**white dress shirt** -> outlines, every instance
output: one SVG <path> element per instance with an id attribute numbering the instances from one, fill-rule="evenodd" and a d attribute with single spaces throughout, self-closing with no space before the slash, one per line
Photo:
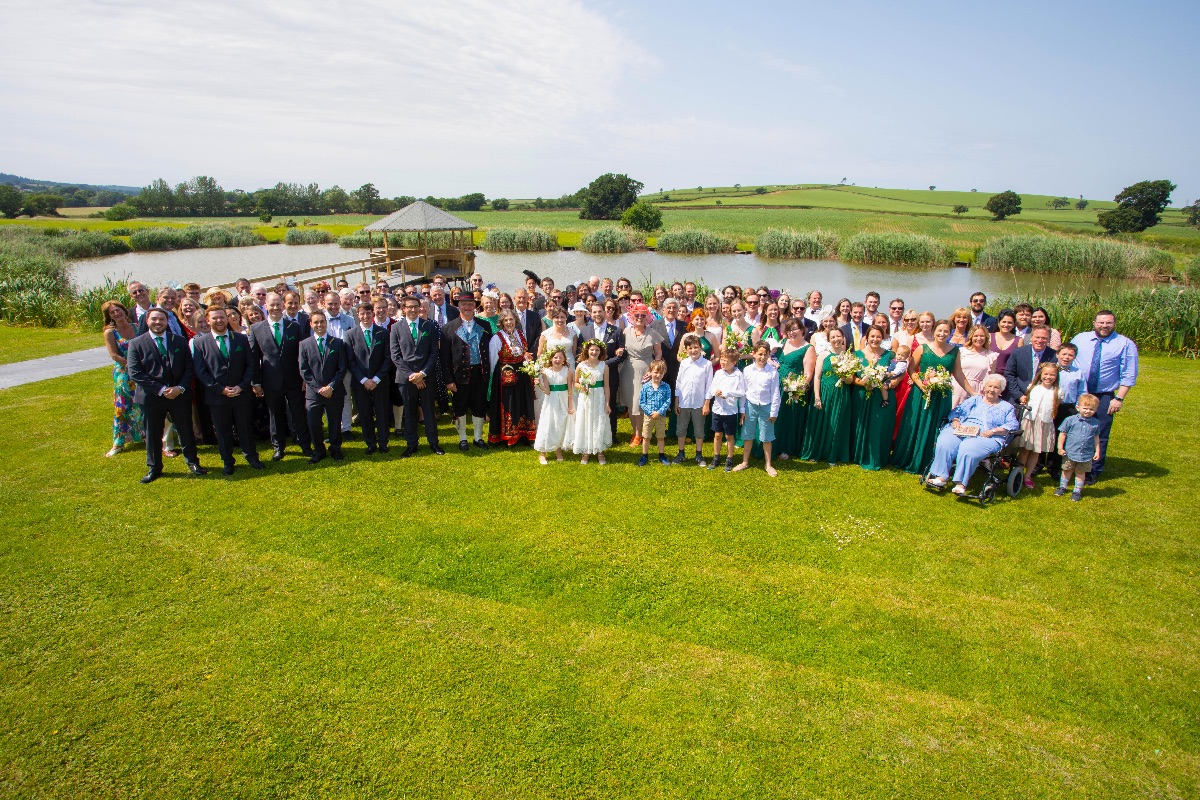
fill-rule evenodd
<path id="1" fill-rule="evenodd" d="M 722 369 L 713 374 L 706 397 L 711 401 L 711 413 L 727 416 L 739 413 L 746 394 L 746 383 L 742 372 L 735 369 L 731 372 Z M 715 396 L 717 391 L 721 391 L 724 396 L 720 397 Z"/>
<path id="2" fill-rule="evenodd" d="M 768 361 L 765 366 L 759 367 L 755 362 L 748 365 L 742 370 L 746 386 L 746 402 L 761 406 L 770 405 L 770 418 L 778 417 L 781 401 L 780 383 L 777 369 Z"/>
<path id="3" fill-rule="evenodd" d="M 679 407 L 685 409 L 691 409 L 702 408 L 712 382 L 713 374 L 711 362 L 702 356 L 696 359 L 687 357 L 680 362 L 676 380 L 675 392 Z"/>

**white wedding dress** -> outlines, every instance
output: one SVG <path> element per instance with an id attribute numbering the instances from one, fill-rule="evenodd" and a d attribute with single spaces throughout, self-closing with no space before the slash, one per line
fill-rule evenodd
<path id="1" fill-rule="evenodd" d="M 577 393 L 575 401 L 575 413 L 567 429 L 567 437 L 563 447 L 569 447 L 576 455 L 600 453 L 612 446 L 612 437 L 609 418 L 605 410 L 605 389 L 603 385 L 606 367 L 602 361 L 594 369 L 584 362 L 578 366 L 584 382 L 590 381 L 594 384 L 590 391 Z"/>

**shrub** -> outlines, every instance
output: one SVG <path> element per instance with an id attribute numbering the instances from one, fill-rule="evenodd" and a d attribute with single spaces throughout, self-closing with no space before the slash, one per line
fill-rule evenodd
<path id="1" fill-rule="evenodd" d="M 922 267 L 946 267 L 951 265 L 955 254 L 944 244 L 928 235 L 903 233 L 864 233 L 856 234 L 840 244 L 838 248 L 838 257 L 845 262 L 872 264 L 889 264 Z"/>
<path id="2" fill-rule="evenodd" d="M 48 242 L 51 248 L 67 259 L 89 258 L 130 252 L 131 248 L 125 241 L 101 231 L 72 231 L 67 235 L 54 238 Z"/>
<path id="3" fill-rule="evenodd" d="M 489 230 L 482 248 L 491 252 L 544 252 L 558 250 L 558 244 L 556 234 L 537 228 L 521 227 L 519 228 L 494 228 Z"/>
<path id="4" fill-rule="evenodd" d="M 591 253 L 627 253 L 638 249 L 643 242 L 627 231 L 617 227 L 609 226 L 591 231 L 580 239 L 579 249 L 584 252 Z"/>
<path id="5" fill-rule="evenodd" d="M 119 236 L 130 236 L 132 233 L 132 229 L 123 227 L 119 227 L 108 230 L 109 235 L 114 237 Z"/>
<path id="6" fill-rule="evenodd" d="M 352 233 L 343 235 L 337 238 L 336 241 L 339 246 L 345 248 L 368 248 L 368 240 L 367 233 L 361 230 Z M 378 245 L 380 241 L 380 237 L 372 235 L 373 242 Z"/>
<path id="7" fill-rule="evenodd" d="M 146 228 L 135 231 L 131 236 L 131 243 L 133 251 L 164 251 L 195 248 L 251 246 L 265 243 L 265 239 L 249 227 L 208 224 L 169 228 Z"/>
<path id="8" fill-rule="evenodd" d="M 284 243 L 288 245 L 297 245 L 328 244 L 333 242 L 333 237 L 327 230 L 315 229 L 288 228 L 284 238 Z"/>
<path id="9" fill-rule="evenodd" d="M 1200 285 L 1200 256 L 1196 256 L 1185 268 L 1185 277 L 1192 286 Z"/>
<path id="10" fill-rule="evenodd" d="M 111 221 L 125 221 L 137 217 L 137 209 L 133 206 L 125 202 L 115 205 L 103 212 L 104 219 Z"/>
<path id="11" fill-rule="evenodd" d="M 48 327 L 56 327 L 71 321 L 74 313 L 68 263 L 65 258 L 51 247 L 51 242 L 59 237 L 47 238 L 38 231 L 15 227 L 0 229 L 0 319 L 15 324 L 36 324 Z"/>
<path id="12" fill-rule="evenodd" d="M 656 251 L 666 253 L 697 254 L 732 253 L 736 251 L 736 242 L 732 239 L 714 234 L 704 229 L 689 229 L 685 230 L 667 232 L 657 238 Z"/>
<path id="13" fill-rule="evenodd" d="M 757 255 L 768 258 L 817 259 L 836 258 L 839 239 L 838 234 L 819 229 L 804 231 L 770 229 L 755 239 L 755 251 Z"/>
<path id="14" fill-rule="evenodd" d="M 1075 274 L 1102 277 L 1145 277 L 1171 274 L 1174 270 L 1174 262 L 1169 254 L 1153 248 L 1092 238 L 1055 236 L 1006 236 L 991 240 L 980 250 L 977 265 L 983 269 Z"/>
<path id="15" fill-rule="evenodd" d="M 624 211 L 621 217 L 621 221 L 623 225 L 645 233 L 649 233 L 661 229 L 663 222 L 662 212 L 657 206 L 645 201 L 639 201 Z"/>

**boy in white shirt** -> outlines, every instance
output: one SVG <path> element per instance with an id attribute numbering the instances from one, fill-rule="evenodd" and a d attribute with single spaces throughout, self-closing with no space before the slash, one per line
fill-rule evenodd
<path id="1" fill-rule="evenodd" d="M 673 464 L 681 465 L 686 462 L 686 437 L 690 421 L 696 446 L 696 462 L 698 466 L 706 466 L 702 453 L 704 437 L 704 419 L 706 400 L 713 376 L 712 364 L 703 356 L 699 337 L 692 333 L 683 336 L 683 344 L 688 357 L 680 362 L 675 384 L 675 407 L 677 419 L 678 452 Z"/>
<path id="2" fill-rule="evenodd" d="M 778 416 L 781 403 L 780 381 L 776 367 L 768 361 L 771 349 L 767 342 L 762 341 L 753 348 L 753 363 L 744 368 L 743 373 L 746 389 L 742 432 L 743 444 L 743 460 L 733 471 L 740 471 L 748 468 L 755 439 L 761 441 L 765 460 L 765 471 L 771 477 L 777 477 L 777 472 L 772 465 L 772 443 L 775 439 L 774 423 Z"/>
<path id="3" fill-rule="evenodd" d="M 701 414 L 708 415 L 711 411 L 714 436 L 714 458 L 707 468 L 711 470 L 719 467 L 722 436 L 727 437 L 727 456 L 725 462 L 725 473 L 734 470 L 733 459 L 737 426 L 745 420 L 745 414 L 738 415 L 742 408 L 742 401 L 746 394 L 746 384 L 742 373 L 736 369 L 739 354 L 737 350 L 726 348 L 721 355 L 721 370 L 713 374 Z"/>

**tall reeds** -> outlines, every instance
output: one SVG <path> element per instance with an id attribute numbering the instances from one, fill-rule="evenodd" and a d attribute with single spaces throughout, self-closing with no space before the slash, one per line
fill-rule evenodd
<path id="1" fill-rule="evenodd" d="M 669 231 L 662 234 L 657 238 L 656 251 L 664 253 L 691 254 L 711 254 L 732 253 L 736 251 L 736 243 L 733 239 L 715 234 L 703 229 L 687 229 L 675 231 Z"/>
<path id="2" fill-rule="evenodd" d="M 494 228 L 487 231 L 486 238 L 483 243 L 483 249 L 490 252 L 545 252 L 559 250 L 556 234 L 542 229 L 529 227 L 517 227 L 515 228 Z"/>
<path id="3" fill-rule="evenodd" d="M 1168 276 L 1174 274 L 1174 259 L 1167 253 L 1150 247 L 1086 237 L 1044 236 L 1004 236 L 989 241 L 979 252 L 977 266 L 988 270 L 1019 270 L 1031 272 L 1074 274 L 1090 276 L 1123 278 Z"/>
<path id="4" fill-rule="evenodd" d="M 857 233 L 839 244 L 837 254 L 841 260 L 852 263 L 900 265 L 918 267 L 949 267 L 954 259 L 954 252 L 943 243 L 927 235 L 889 232 L 881 233 L 865 233 Z"/>
<path id="5" fill-rule="evenodd" d="M 764 258 L 787 259 L 831 259 L 837 257 L 839 238 L 836 233 L 818 228 L 813 230 L 798 231 L 790 229 L 778 229 L 772 228 L 757 237 L 755 241 L 755 254 Z"/>
<path id="6" fill-rule="evenodd" d="M 229 247 L 238 247 L 265 244 L 265 239 L 249 227 L 211 224 L 176 227 L 146 228 L 136 230 L 131 236 L 131 243 L 133 251 L 163 251 L 198 248 Z"/>
<path id="7" fill-rule="evenodd" d="M 328 244 L 333 242 L 333 237 L 328 231 L 316 228 L 289 228 L 286 232 L 283 240 L 286 245 L 299 245 Z"/>
<path id="8" fill-rule="evenodd" d="M 626 253 L 636 251 L 645 241 L 624 229 L 614 226 L 608 226 L 591 231 L 582 237 L 579 244 L 579 249 L 584 252 L 609 254 L 614 253 Z"/>

